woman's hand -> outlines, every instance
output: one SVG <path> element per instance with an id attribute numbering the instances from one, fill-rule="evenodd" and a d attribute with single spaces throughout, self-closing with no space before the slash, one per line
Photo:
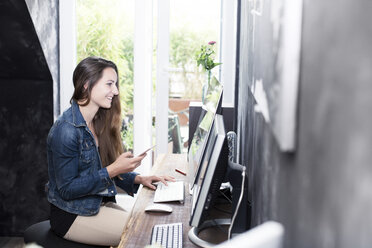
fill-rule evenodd
<path id="1" fill-rule="evenodd" d="M 134 183 L 139 184 L 141 184 L 151 189 L 155 190 L 157 188 L 152 183 L 161 181 L 163 184 L 168 185 L 166 181 L 170 181 L 174 182 L 175 180 L 175 178 L 171 176 L 145 176 L 137 175 L 134 180 Z"/>
<path id="2" fill-rule="evenodd" d="M 130 152 L 126 152 L 122 154 L 115 160 L 115 162 L 110 165 L 106 167 L 110 178 L 112 178 L 120 174 L 131 172 L 135 169 L 140 165 L 142 160 L 146 155 L 146 153 L 136 157 L 133 157 L 133 154 Z"/>

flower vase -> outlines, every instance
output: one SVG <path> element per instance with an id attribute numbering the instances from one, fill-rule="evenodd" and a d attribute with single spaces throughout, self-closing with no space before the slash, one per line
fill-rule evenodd
<path id="1" fill-rule="evenodd" d="M 206 82 L 203 84 L 202 89 L 202 102 L 204 105 L 205 101 L 209 87 L 211 76 L 211 70 L 207 70 L 206 73 Z"/>

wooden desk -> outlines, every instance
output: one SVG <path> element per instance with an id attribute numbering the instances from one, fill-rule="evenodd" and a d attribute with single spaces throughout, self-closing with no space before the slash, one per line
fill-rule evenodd
<path id="1" fill-rule="evenodd" d="M 147 205 L 153 202 L 154 195 L 154 191 L 144 187 L 138 195 L 133 208 L 132 214 L 127 226 L 124 230 L 119 246 L 119 248 L 144 247 L 150 243 L 152 227 L 156 224 L 162 224 L 179 222 L 183 222 L 183 248 L 196 247 L 188 238 L 188 232 L 190 229 L 189 222 L 191 206 L 191 197 L 186 190 L 188 186 L 187 182 L 185 182 L 185 200 L 183 204 L 179 203 L 166 203 L 173 208 L 173 213 L 161 213 L 143 212 Z M 152 170 L 152 174 L 157 175 L 168 175 L 173 176 L 177 179 L 180 179 L 186 181 L 186 177 L 175 171 L 175 167 L 183 171 L 187 172 L 187 159 L 186 154 L 167 154 L 165 155 L 160 155 L 157 159 Z"/>

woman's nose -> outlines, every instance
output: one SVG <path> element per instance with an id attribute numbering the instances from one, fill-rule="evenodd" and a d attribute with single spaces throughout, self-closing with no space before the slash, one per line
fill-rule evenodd
<path id="1" fill-rule="evenodd" d="M 118 86 L 117 88 L 116 84 L 114 84 L 112 91 L 114 95 L 118 95 L 119 93 Z"/>

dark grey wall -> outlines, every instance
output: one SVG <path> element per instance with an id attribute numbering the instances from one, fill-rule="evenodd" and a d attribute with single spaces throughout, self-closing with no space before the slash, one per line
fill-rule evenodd
<path id="1" fill-rule="evenodd" d="M 52 94 L 51 81 L 33 80 L 19 80 L 21 79 L 7 80 L 1 79 L 0 104 L 1 108 L 0 113 L 0 125 L 2 130 L 0 133 L 0 161 L 1 159 L 0 168 L 1 173 L 0 186 L 0 194 L 1 198 L 0 209 L 0 236 L 20 236 L 28 226 L 41 220 L 46 220 L 49 216 L 49 204 L 47 203 L 44 191 L 44 186 L 47 181 L 46 144 L 46 135 L 53 121 Z"/>
<path id="2" fill-rule="evenodd" d="M 241 160 L 248 168 L 249 198 L 252 204 L 252 226 L 257 225 L 267 220 L 277 220 L 285 226 L 285 247 L 297 248 L 302 247 L 370 247 L 372 243 L 372 193 L 372 149 L 372 117 L 370 113 L 372 109 L 372 30 L 371 20 L 372 2 L 360 0 L 356 1 L 304 1 L 301 60 L 299 87 L 296 152 L 291 154 L 280 152 L 269 124 L 265 122 L 261 114 L 254 111 L 255 101 L 248 88 L 251 83 L 250 69 L 258 65 L 259 61 L 248 62 L 250 29 L 248 0 L 241 0 L 241 16 L 238 96 L 237 113 L 237 130 L 240 140 Z M 263 1 L 268 10 L 272 1 Z M 268 68 L 261 69 L 269 72 Z"/>
<path id="3" fill-rule="evenodd" d="M 45 22 L 36 22 L 35 27 L 24 0 L 6 0 L 0 2 L 0 125 L 1 129 L 0 138 L 0 236 L 21 236 L 26 227 L 34 223 L 49 217 L 49 205 L 44 194 L 44 185 L 47 181 L 46 144 L 46 137 L 53 120 L 53 79 L 58 80 L 58 53 L 56 27 L 51 23 L 57 23 L 58 12 L 56 8 L 58 0 L 42 2 L 50 8 L 41 8 L 37 15 Z M 39 42 L 39 38 L 43 40 L 43 48 Z M 27 1 L 32 5 L 37 1 Z M 49 56 L 52 58 L 47 60 L 45 56 Z M 47 33 L 54 28 L 54 32 Z M 36 33 L 43 30 L 39 35 Z"/>
<path id="4" fill-rule="evenodd" d="M 57 116 L 60 114 L 59 93 L 59 24 L 59 0 L 51 0 L 47 1 L 43 0 L 25 0 L 38 37 L 53 80 L 54 96 L 54 115 Z"/>

